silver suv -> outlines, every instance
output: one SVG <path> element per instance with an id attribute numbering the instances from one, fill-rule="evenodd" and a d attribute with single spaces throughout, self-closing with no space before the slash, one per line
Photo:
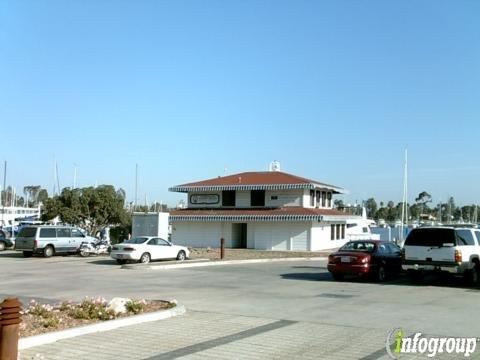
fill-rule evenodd
<path id="1" fill-rule="evenodd" d="M 30 226 L 22 229 L 19 233 L 15 242 L 15 250 L 22 251 L 24 256 L 28 257 L 34 254 L 43 254 L 44 257 L 50 257 L 58 253 L 76 253 L 83 241 L 91 241 L 93 238 L 86 236 L 82 231 L 77 228 L 68 226 Z"/>

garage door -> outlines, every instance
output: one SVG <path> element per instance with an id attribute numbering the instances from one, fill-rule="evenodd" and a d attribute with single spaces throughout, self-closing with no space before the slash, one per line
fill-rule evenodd
<path id="1" fill-rule="evenodd" d="M 306 227 L 299 225 L 301 226 L 291 226 L 291 232 L 292 250 L 301 251 L 307 251 L 308 249 L 308 232 L 306 228 Z"/>
<path id="2" fill-rule="evenodd" d="M 287 226 L 282 224 L 280 225 L 272 224 L 272 230 L 271 234 L 272 244 L 272 250 L 280 250 L 278 251 L 287 250 L 288 248 L 288 244 L 290 237 L 290 230 Z"/>
<path id="3" fill-rule="evenodd" d="M 255 226 L 254 232 L 255 236 L 255 247 L 256 249 L 265 250 L 270 250 L 271 248 L 271 228 L 269 224 L 262 224 L 256 223 Z"/>

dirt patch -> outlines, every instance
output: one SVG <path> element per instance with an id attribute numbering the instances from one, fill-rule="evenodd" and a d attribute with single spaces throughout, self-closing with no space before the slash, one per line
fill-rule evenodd
<path id="1" fill-rule="evenodd" d="M 33 301 L 23 311 L 22 321 L 20 325 L 20 338 L 25 337 L 87 325 L 99 322 L 132 316 L 139 314 L 152 312 L 169 309 L 175 307 L 177 303 L 168 301 L 156 300 L 131 300 L 127 307 L 127 312 L 123 314 L 116 314 L 114 311 L 108 310 L 107 302 L 103 299 L 86 299 L 80 303 L 66 302 L 59 304 L 40 304 Z"/>
<path id="2" fill-rule="evenodd" d="M 313 257 L 324 257 L 329 255 L 333 250 L 314 252 L 304 252 L 282 251 L 272 251 L 248 249 L 229 249 L 225 249 L 225 259 L 228 260 L 261 259 L 280 258 Z M 205 259 L 216 260 L 220 259 L 220 248 L 190 248 L 190 259 Z"/>

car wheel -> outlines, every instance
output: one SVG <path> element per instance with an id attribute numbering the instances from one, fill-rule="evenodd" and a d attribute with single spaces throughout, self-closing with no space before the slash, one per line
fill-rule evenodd
<path id="1" fill-rule="evenodd" d="M 81 249 L 83 250 L 80 250 L 80 256 L 84 257 L 88 257 L 90 254 L 91 253 L 87 250 L 85 249 Z"/>
<path id="2" fill-rule="evenodd" d="M 44 248 L 44 257 L 48 258 L 54 255 L 54 248 L 51 246 L 49 245 Z"/>
<path id="3" fill-rule="evenodd" d="M 379 282 L 384 282 L 386 279 L 386 272 L 384 267 L 383 266 L 379 266 L 379 267 L 376 274 L 377 275 L 376 277 Z"/>
<path id="4" fill-rule="evenodd" d="M 1 241 L 0 242 L 0 251 L 4 251 L 6 247 L 6 246 L 5 242 Z"/>
<path id="5" fill-rule="evenodd" d="M 126 264 L 127 261 L 123 259 L 116 259 L 116 262 L 120 265 Z"/>
<path id="6" fill-rule="evenodd" d="M 332 273 L 332 278 L 333 276 L 334 280 L 338 281 L 342 281 L 344 279 L 344 275 L 342 274 L 336 273 Z"/>
<path id="7" fill-rule="evenodd" d="M 180 261 L 184 261 L 186 259 L 186 255 L 184 251 L 183 250 L 179 252 L 176 259 Z"/>
<path id="8" fill-rule="evenodd" d="M 479 286 L 480 284 L 480 268 L 479 264 L 476 264 L 474 268 L 471 270 L 469 275 L 471 284 L 475 286 Z"/>
<path id="9" fill-rule="evenodd" d="M 33 252 L 31 251 L 23 251 L 23 256 L 27 258 L 32 256 L 33 254 Z"/>
<path id="10" fill-rule="evenodd" d="M 140 258 L 140 263 L 144 264 L 148 264 L 150 262 L 151 258 L 149 253 L 143 253 Z"/>

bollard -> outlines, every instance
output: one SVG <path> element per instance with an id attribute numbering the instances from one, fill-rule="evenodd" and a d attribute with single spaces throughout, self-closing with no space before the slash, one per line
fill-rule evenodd
<path id="1" fill-rule="evenodd" d="M 17 298 L 6 298 L 0 305 L 0 360 L 17 360 L 18 356 L 19 326 L 21 319 L 21 315 L 20 313 L 22 304 Z"/>
<path id="2" fill-rule="evenodd" d="M 220 256 L 221 260 L 223 260 L 225 256 L 225 240 L 226 239 L 222 238 L 220 240 Z"/>

